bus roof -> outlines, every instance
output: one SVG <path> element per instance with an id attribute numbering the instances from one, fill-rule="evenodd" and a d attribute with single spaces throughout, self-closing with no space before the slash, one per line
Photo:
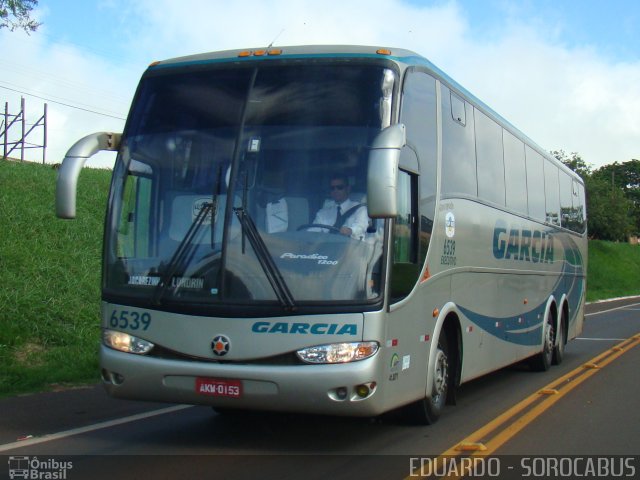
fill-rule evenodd
<path id="1" fill-rule="evenodd" d="M 386 53 L 390 52 L 389 56 L 397 60 L 407 57 L 420 57 L 415 53 L 409 50 L 383 47 L 350 45 L 309 45 L 307 46 L 290 46 L 253 48 L 229 50 L 205 53 L 168 59 L 160 62 L 154 62 L 153 66 L 177 66 L 187 64 L 207 63 L 221 61 L 243 61 L 298 57 L 302 58 L 323 56 L 330 57 L 383 57 Z"/>
<path id="2" fill-rule="evenodd" d="M 215 63 L 264 61 L 281 59 L 304 58 L 369 58 L 386 59 L 407 68 L 413 66 L 423 67 L 462 97 L 499 123 L 528 145 L 550 160 L 557 164 L 568 173 L 582 181 L 578 175 L 555 158 L 507 120 L 478 98 L 426 58 L 410 50 L 400 48 L 356 45 L 304 45 L 300 46 L 289 46 L 267 47 L 218 51 L 173 58 L 152 63 L 149 67 L 150 70 L 169 68 L 175 68 Z"/>

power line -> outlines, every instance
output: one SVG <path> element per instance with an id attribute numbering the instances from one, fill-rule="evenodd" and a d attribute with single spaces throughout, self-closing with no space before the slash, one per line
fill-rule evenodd
<path id="1" fill-rule="evenodd" d="M 111 63 L 116 63 L 119 67 L 128 66 L 133 70 L 139 71 L 141 67 L 141 63 L 131 60 L 123 59 L 121 55 L 114 54 L 114 49 L 105 50 L 72 41 L 59 35 L 51 34 L 40 29 L 32 35 L 22 36 L 21 41 L 35 45 L 40 48 L 41 44 L 37 39 L 42 36 L 47 37 L 49 41 L 48 47 L 55 45 L 62 47 L 72 47 L 87 54 L 91 54 L 95 57 L 99 57 Z"/>
<path id="2" fill-rule="evenodd" d="M 19 76 L 23 76 L 32 81 L 36 79 L 40 81 L 44 78 L 50 79 L 46 82 L 60 85 L 66 88 L 72 87 L 76 93 L 82 91 L 91 94 L 95 91 L 96 87 L 100 90 L 95 94 L 103 98 L 108 97 L 112 98 L 115 102 L 125 104 L 129 102 L 123 96 L 119 93 L 92 85 L 72 81 L 67 77 L 59 76 L 42 69 L 34 68 L 33 67 L 0 58 L 0 67 L 6 65 L 8 71 Z M 3 79 L 3 84 L 15 87 L 20 87 L 20 85 L 15 85 Z"/>
<path id="3" fill-rule="evenodd" d="M 90 104 L 82 103 L 78 101 L 48 93 L 47 96 L 51 101 L 66 102 L 70 103 L 75 106 L 79 107 L 92 109 L 93 108 L 97 108 Z M 0 85 L 8 88 L 21 89 L 23 88 L 22 85 L 6 81 L 7 80 L 0 79 Z M 116 114 L 120 113 L 116 110 L 108 110 L 100 108 L 101 112 L 105 112 L 108 114 Z M 105 95 L 102 93 L 96 94 L 89 92 L 90 96 L 93 97 L 105 98 Z M 37 92 L 37 94 L 31 93 L 34 91 L 30 90 L 27 93 L 31 95 L 36 95 L 42 92 Z M 78 92 L 77 88 L 75 92 Z"/>
<path id="4" fill-rule="evenodd" d="M 120 120 L 126 120 L 126 118 L 97 111 L 86 108 L 84 108 L 70 104 L 65 103 L 58 101 L 53 100 L 48 98 L 12 88 L 1 85 L 0 84 L 0 88 L 27 95 L 56 104 L 79 110 L 104 116 Z"/>

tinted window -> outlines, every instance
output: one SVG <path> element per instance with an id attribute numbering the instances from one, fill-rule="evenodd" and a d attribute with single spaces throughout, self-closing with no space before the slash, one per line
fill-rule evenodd
<path id="1" fill-rule="evenodd" d="M 466 127 L 448 115 L 443 115 L 442 136 L 443 157 L 442 174 L 442 187 L 443 195 L 458 195 L 477 196 L 476 164 L 475 157 L 475 144 L 473 122 L 467 122 Z M 442 87 L 443 112 L 452 111 L 451 98 L 458 98 L 451 95 L 449 89 Z M 463 102 L 466 119 L 472 118 L 471 107 L 467 102 Z"/>
<path id="2" fill-rule="evenodd" d="M 477 167 L 478 185 L 478 196 L 482 199 L 488 200 L 499 205 L 505 205 L 505 189 L 502 132 L 502 128 L 491 119 L 478 110 L 474 108 L 475 126 Z"/>
<path id="3" fill-rule="evenodd" d="M 407 131 L 407 142 L 417 153 L 420 163 L 420 213 L 421 217 L 420 236 L 420 264 L 424 262 L 429 244 L 435 212 L 436 186 L 436 167 L 437 163 L 436 140 L 437 131 L 436 114 L 435 79 L 427 74 L 420 72 L 411 72 L 407 75 L 404 86 L 401 114 L 401 123 L 405 124 Z"/>
<path id="4" fill-rule="evenodd" d="M 118 227 L 117 244 L 116 248 L 120 257 L 144 257 L 149 255 L 149 243 L 150 239 L 149 232 L 150 225 L 149 206 L 151 202 L 152 182 L 151 178 L 132 175 L 129 176 L 123 189 L 123 206 Z"/>
<path id="5" fill-rule="evenodd" d="M 524 143 L 504 129 L 503 135 L 505 174 L 506 206 L 520 213 L 527 214 L 528 210 L 527 203 L 527 186 Z"/>
<path id="6" fill-rule="evenodd" d="M 560 171 L 559 177 L 560 191 L 560 202 L 561 222 L 561 226 L 573 230 L 575 227 L 575 215 L 573 211 L 572 198 L 572 179 L 566 172 Z"/>
<path id="7" fill-rule="evenodd" d="M 391 295 L 393 300 L 397 300 L 405 296 L 410 292 L 417 281 L 421 266 L 417 262 L 417 201 L 416 189 L 417 183 L 416 176 L 403 171 L 398 171 L 397 198 L 398 213 L 394 223 L 393 254 L 393 266 L 391 278 Z"/>
<path id="8" fill-rule="evenodd" d="M 546 217 L 543 160 L 543 156 L 526 145 L 526 161 L 527 185 L 529 215 L 533 218 L 540 221 L 545 221 Z"/>
<path id="9" fill-rule="evenodd" d="M 368 302 L 381 294 L 382 223 L 368 220 L 366 202 L 368 146 L 380 132 L 385 68 L 375 65 L 260 62 L 253 69 L 232 64 L 152 69 L 143 80 L 135 101 L 115 169 L 105 252 L 105 288 L 110 294 L 131 297 L 141 304 L 169 304 L 224 315 L 228 305 L 261 304 L 278 309 L 303 302 Z M 322 224 L 324 228 L 310 227 L 310 223 Z M 327 233 L 342 229 L 342 234 Z"/>
<path id="10" fill-rule="evenodd" d="M 558 167 L 552 164 L 548 161 L 544 161 L 545 185 L 546 209 L 546 221 L 552 224 L 560 225 L 560 202 L 559 195 L 558 172 Z"/>
<path id="11" fill-rule="evenodd" d="M 437 133 L 436 118 L 435 79 L 421 72 L 415 72 L 408 75 L 405 81 L 403 95 L 401 114 L 401 123 L 404 123 L 407 129 L 407 141 L 417 152 L 420 164 L 421 182 L 420 180 L 421 199 L 431 198 L 433 204 L 436 191 L 436 137 Z"/>
<path id="12" fill-rule="evenodd" d="M 586 220 L 585 195 L 585 191 L 583 185 L 574 180 L 573 182 L 574 188 L 573 204 L 573 208 L 575 213 L 576 222 L 576 226 L 575 231 L 582 233 L 586 232 L 587 224 Z"/>
<path id="13" fill-rule="evenodd" d="M 466 124 L 466 111 L 465 104 L 464 100 L 459 97 L 452 92 L 451 95 L 451 114 L 452 118 L 455 122 L 459 123 L 463 126 L 467 125 Z"/>

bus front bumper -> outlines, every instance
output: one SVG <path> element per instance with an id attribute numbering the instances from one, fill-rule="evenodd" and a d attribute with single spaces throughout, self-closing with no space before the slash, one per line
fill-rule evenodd
<path id="1" fill-rule="evenodd" d="M 157 358 L 120 352 L 101 345 L 100 358 L 103 382 L 109 394 L 118 398 L 211 406 L 222 408 L 281 411 L 356 416 L 374 416 L 383 412 L 384 408 L 378 368 L 377 355 L 365 360 L 350 363 L 327 365 L 296 365 L 292 366 L 218 363 Z M 235 385 L 240 388 L 228 388 Z"/>

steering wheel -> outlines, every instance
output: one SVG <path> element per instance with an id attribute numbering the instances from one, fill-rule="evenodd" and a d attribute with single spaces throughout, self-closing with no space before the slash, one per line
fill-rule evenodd
<path id="1" fill-rule="evenodd" d="M 309 223 L 311 224 L 306 224 L 300 225 L 297 229 L 297 231 L 306 230 L 310 228 L 322 228 L 330 230 L 330 232 L 335 233 L 340 233 L 340 229 L 331 225 L 320 224 L 314 223 Z"/>

